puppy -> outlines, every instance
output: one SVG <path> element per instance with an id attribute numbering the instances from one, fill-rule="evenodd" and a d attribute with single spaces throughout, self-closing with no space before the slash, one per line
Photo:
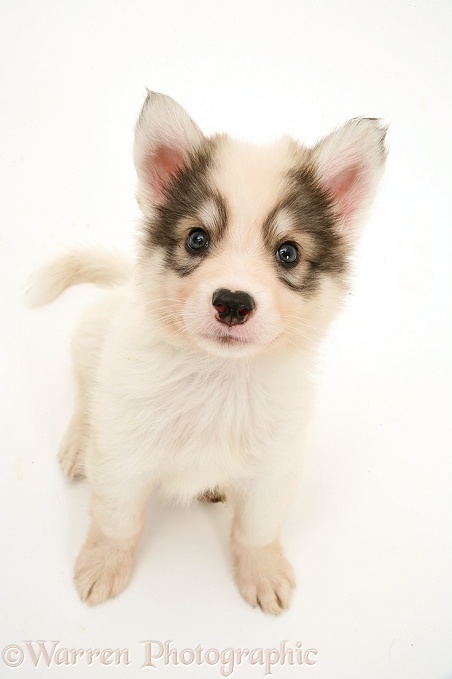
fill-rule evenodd
<path id="1" fill-rule="evenodd" d="M 135 126 L 134 159 L 138 177 L 137 200 L 144 214 L 136 263 L 102 251 L 70 252 L 34 276 L 31 292 L 34 304 L 50 302 L 68 286 L 88 281 L 113 288 L 83 319 L 72 348 L 79 393 L 75 410 L 58 457 L 68 477 L 86 476 L 92 489 L 91 526 L 75 566 L 75 584 L 82 600 L 95 605 L 117 595 L 128 583 L 149 494 L 155 490 L 186 504 L 194 498 L 227 499 L 233 509 L 231 544 L 236 583 L 245 601 L 275 615 L 288 606 L 294 585 L 294 573 L 280 546 L 279 534 L 299 473 L 301 437 L 311 408 L 311 374 L 316 349 L 346 293 L 349 257 L 377 187 L 385 162 L 384 129 L 376 119 L 356 118 L 308 149 L 287 136 L 267 146 L 255 146 L 220 135 L 206 138 L 184 109 L 166 95 L 149 92 Z"/>

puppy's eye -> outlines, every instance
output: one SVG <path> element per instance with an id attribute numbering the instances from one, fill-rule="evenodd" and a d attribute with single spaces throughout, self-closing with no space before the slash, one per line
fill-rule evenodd
<path id="1" fill-rule="evenodd" d="M 209 241 L 208 234 L 204 230 L 200 229 L 196 229 L 191 232 L 188 237 L 186 241 L 186 246 L 189 251 L 194 252 L 200 252 L 207 249 L 209 245 Z"/>
<path id="2" fill-rule="evenodd" d="M 297 247 L 294 243 L 286 242 L 279 246 L 276 252 L 276 258 L 280 263 L 288 265 L 294 264 L 298 262 L 299 258 L 299 252 Z"/>

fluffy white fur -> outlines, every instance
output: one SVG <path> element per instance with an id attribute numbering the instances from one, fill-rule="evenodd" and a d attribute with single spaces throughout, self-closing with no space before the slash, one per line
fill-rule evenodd
<path id="1" fill-rule="evenodd" d="M 231 541 L 237 585 L 246 601 L 274 614 L 288 606 L 295 578 L 278 540 L 298 474 L 302 434 L 311 406 L 310 373 L 316 347 L 340 305 L 345 288 L 343 279 L 325 273 L 314 295 L 304 296 L 282 283 L 263 247 L 262 222 L 282 195 L 284 175 L 292 168 L 308 162 L 317 168 L 318 179 L 333 200 L 347 249 L 375 190 L 383 167 L 382 130 L 376 121 L 352 121 L 311 149 L 306 149 L 287 138 L 266 147 L 256 147 L 223 137 L 217 139 L 216 161 L 209 175 L 210 185 L 227 198 L 229 209 L 227 232 L 219 247 L 190 275 L 182 277 L 169 270 L 159 249 L 141 249 L 136 265 L 101 251 L 72 253 L 49 265 L 32 279 L 31 296 L 36 304 L 50 301 L 69 285 L 86 281 L 116 285 L 83 319 L 72 349 L 79 392 L 75 412 L 61 446 L 60 461 L 67 476 L 86 476 L 93 491 L 91 529 L 76 563 L 75 584 L 82 599 L 93 605 L 118 594 L 129 580 L 148 495 L 155 489 L 183 503 L 214 489 L 222 490 L 233 507 Z M 149 94 L 137 124 L 134 155 L 138 176 L 138 201 L 150 224 L 165 196 L 165 188 L 205 138 L 180 105 L 164 95 Z M 252 316 L 245 324 L 227 328 L 218 322 L 212 303 L 212 292 L 220 287 L 251 292 L 257 303 Z M 208 230 L 211 209 L 207 200 L 199 217 Z M 282 214 L 278 228 L 284 233 L 286 219 Z"/>

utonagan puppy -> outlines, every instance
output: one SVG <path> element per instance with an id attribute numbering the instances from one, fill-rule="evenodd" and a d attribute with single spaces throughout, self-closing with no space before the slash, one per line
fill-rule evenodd
<path id="1" fill-rule="evenodd" d="M 275 615 L 288 606 L 294 585 L 294 574 L 278 539 L 299 471 L 302 435 L 311 405 L 310 379 L 316 348 L 338 310 L 347 288 L 348 259 L 377 188 L 385 160 L 384 129 L 377 119 L 355 118 L 308 149 L 287 136 L 269 145 L 257 146 L 233 140 L 224 134 L 206 138 L 182 107 L 169 97 L 149 91 L 136 125 L 134 157 L 138 178 L 137 200 L 144 214 L 136 263 L 102 251 L 72 252 L 35 274 L 31 291 L 34 304 L 50 302 L 68 286 L 87 281 L 114 287 L 83 319 L 73 345 L 79 399 L 58 456 L 67 476 L 86 476 L 92 488 L 92 523 L 75 567 L 75 583 L 82 600 L 94 605 L 118 594 L 128 584 L 149 493 L 157 490 L 185 504 L 195 498 L 227 499 L 233 510 L 231 543 L 236 583 L 246 602 Z"/>

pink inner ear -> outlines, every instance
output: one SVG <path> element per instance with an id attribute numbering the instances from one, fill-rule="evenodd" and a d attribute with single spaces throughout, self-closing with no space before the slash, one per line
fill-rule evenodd
<path id="1" fill-rule="evenodd" d="M 360 205 L 365 193 L 365 188 L 363 185 L 361 168 L 354 166 L 343 170 L 327 181 L 327 187 L 334 199 L 339 216 L 343 219 L 345 227 L 349 220 L 353 218 Z"/>
<path id="2" fill-rule="evenodd" d="M 350 190 L 355 182 L 358 172 L 358 168 L 354 167 L 350 168 L 343 170 L 337 175 L 330 180 L 330 190 L 338 201 L 342 196 Z"/>
<path id="3" fill-rule="evenodd" d="M 174 174 L 184 163 L 181 153 L 170 147 L 159 147 L 154 157 L 154 162 L 160 169 L 162 174 L 166 175 L 168 178 Z"/>
<path id="4" fill-rule="evenodd" d="M 165 188 L 171 178 L 178 170 L 184 166 L 185 160 L 180 152 L 170 147 L 160 146 L 147 160 L 147 172 L 151 189 L 157 202 L 163 198 Z"/>

